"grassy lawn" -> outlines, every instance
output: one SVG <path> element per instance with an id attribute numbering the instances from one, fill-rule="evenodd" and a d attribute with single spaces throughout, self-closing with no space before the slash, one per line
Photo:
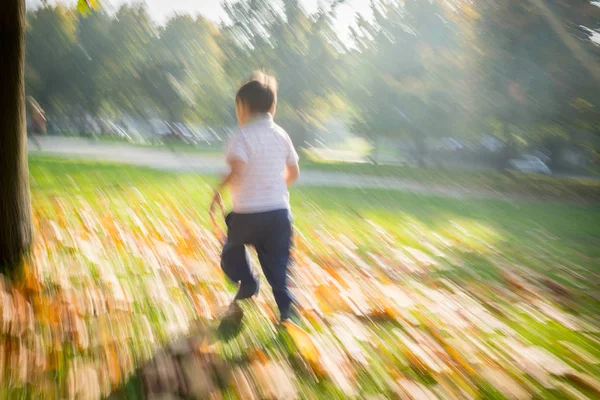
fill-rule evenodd
<path id="1" fill-rule="evenodd" d="M 298 236 L 291 286 L 303 305 L 301 325 L 307 334 L 277 330 L 274 304 L 266 282 L 254 305 L 245 305 L 245 323 L 239 335 L 229 340 L 218 340 L 206 349 L 223 361 L 228 372 L 212 373 L 199 393 L 216 398 L 249 398 L 247 390 L 259 398 L 347 398 L 380 394 L 387 398 L 431 391 L 441 398 L 505 398 L 599 396 L 600 361 L 600 208 L 592 206 L 449 199 L 385 191 L 320 188 L 294 188 L 291 196 Z M 57 398 L 86 394 L 95 399 L 119 388 L 121 397 L 141 398 L 142 379 L 133 373 L 140 364 L 202 319 L 212 328 L 235 291 L 219 271 L 219 245 L 210 232 L 207 211 L 213 179 L 193 174 L 174 174 L 141 168 L 31 157 L 32 199 L 36 223 L 36 242 L 23 285 L 13 288 L 4 285 L 4 305 L 9 297 L 17 311 L 25 292 L 32 311 L 12 320 L 5 311 L 1 347 L 6 350 L 0 398 Z M 25 373 L 14 372 L 20 361 L 28 365 Z"/>
<path id="2" fill-rule="evenodd" d="M 600 202 L 600 180 L 589 178 L 557 177 L 549 177 L 541 175 L 529 175 L 513 172 L 507 174 L 491 171 L 475 171 L 433 168 L 416 168 L 402 166 L 384 165 L 375 165 L 367 163 L 352 163 L 330 162 L 305 159 L 301 162 L 304 168 L 323 171 L 347 173 L 368 176 L 389 177 L 429 184 L 447 186 L 465 187 L 477 190 L 488 191 L 542 198 L 595 202 Z"/>

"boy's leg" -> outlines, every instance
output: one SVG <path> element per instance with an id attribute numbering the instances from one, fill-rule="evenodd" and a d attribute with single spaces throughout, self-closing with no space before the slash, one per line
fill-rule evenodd
<path id="1" fill-rule="evenodd" d="M 270 213 L 269 218 L 268 229 L 261 241 L 256 246 L 258 257 L 266 278 L 272 288 L 275 300 L 279 309 L 282 320 L 289 318 L 292 301 L 292 297 L 287 285 L 287 269 L 290 257 L 290 253 L 292 229 L 292 223 L 288 210 L 281 210 Z"/>
<path id="2" fill-rule="evenodd" d="M 258 282 L 252 273 L 248 252 L 244 245 L 246 233 L 245 230 L 248 226 L 247 224 L 236 224 L 233 220 L 238 217 L 231 214 L 226 217 L 228 232 L 228 237 L 222 252 L 221 263 L 221 267 L 230 280 L 234 282 L 240 282 L 240 286 L 236 295 L 235 300 L 242 300 L 253 296 L 258 290 Z"/>
<path id="3" fill-rule="evenodd" d="M 253 278 L 246 248 L 243 244 L 237 244 L 227 241 L 222 251 L 221 266 L 228 278 L 234 282 L 247 281 Z"/>

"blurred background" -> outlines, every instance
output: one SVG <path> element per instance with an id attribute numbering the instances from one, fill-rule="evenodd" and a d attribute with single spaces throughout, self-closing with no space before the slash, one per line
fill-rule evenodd
<path id="1" fill-rule="evenodd" d="M 272 1 L 154 1 L 150 3 L 104 2 L 95 10 L 82 1 L 77 12 L 75 3 L 29 2 L 27 41 L 27 91 L 46 112 L 48 134 L 153 144 L 177 143 L 186 146 L 219 149 L 235 122 L 232 98 L 238 84 L 255 68 L 275 74 L 280 84 L 278 122 L 289 132 L 297 146 L 308 151 L 311 156 L 331 160 L 473 169 L 515 169 L 543 173 L 586 175 L 598 173 L 599 81 L 600 34 L 598 30 L 600 7 L 587 1 L 474 2 L 470 1 Z"/>

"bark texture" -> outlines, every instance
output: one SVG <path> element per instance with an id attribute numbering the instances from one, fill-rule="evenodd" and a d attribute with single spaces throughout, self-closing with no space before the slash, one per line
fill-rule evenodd
<path id="1" fill-rule="evenodd" d="M 24 50 L 25 0 L 1 0 L 0 5 L 0 267 L 3 272 L 14 272 L 21 263 L 22 257 L 31 244 L 33 234 L 28 175 L 26 123 L 24 87 Z"/>

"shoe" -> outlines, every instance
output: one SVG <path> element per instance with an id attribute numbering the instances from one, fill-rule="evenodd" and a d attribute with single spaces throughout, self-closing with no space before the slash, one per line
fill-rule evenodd
<path id="1" fill-rule="evenodd" d="M 297 307 L 293 304 L 290 308 L 290 309 L 286 315 L 281 315 L 280 320 L 280 324 L 282 324 L 285 322 L 291 322 L 296 325 L 298 325 L 301 323 L 301 319 L 300 314 Z"/>
<path id="2" fill-rule="evenodd" d="M 237 292 L 234 298 L 234 302 L 240 300 L 251 298 L 259 292 L 260 284 L 260 280 L 254 277 L 253 281 L 247 282 L 241 282 Z"/>

